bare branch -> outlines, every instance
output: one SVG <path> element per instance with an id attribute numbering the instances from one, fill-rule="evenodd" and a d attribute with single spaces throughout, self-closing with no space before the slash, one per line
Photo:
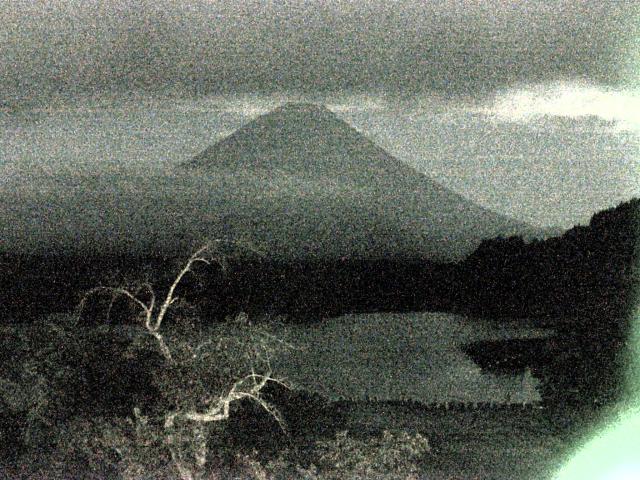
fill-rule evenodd
<path id="1" fill-rule="evenodd" d="M 289 388 L 283 381 L 272 377 L 270 373 L 264 375 L 252 373 L 235 382 L 227 394 L 223 397 L 219 397 L 215 405 L 204 412 L 190 411 L 182 413 L 181 416 L 185 419 L 193 422 L 206 423 L 225 420 L 229 418 L 229 409 L 231 403 L 247 398 L 253 400 L 265 409 L 269 414 L 275 418 L 282 430 L 286 432 L 286 424 L 279 411 L 272 405 L 259 395 L 268 382 L 274 382 Z M 245 390 L 243 385 L 250 380 L 252 383 L 251 387 Z M 171 422 L 179 413 L 174 413 Z"/>
<path id="2" fill-rule="evenodd" d="M 171 354 L 170 350 L 166 344 L 161 334 L 154 330 L 148 330 L 149 334 L 153 336 L 157 341 L 162 354 L 167 361 L 173 362 L 173 358 Z"/>
<path id="3" fill-rule="evenodd" d="M 244 393 L 241 398 L 249 398 L 253 400 L 258 403 L 261 407 L 275 419 L 283 432 L 286 433 L 286 423 L 284 419 L 276 407 L 271 404 L 258 395 L 254 395 L 250 393 Z"/>
<path id="4" fill-rule="evenodd" d="M 229 269 L 229 263 L 226 256 L 223 254 L 219 254 L 215 255 L 212 255 L 210 262 L 210 264 L 213 263 L 218 265 L 223 273 L 227 273 Z"/>
<path id="5" fill-rule="evenodd" d="M 186 264 L 176 277 L 171 285 L 163 303 L 157 316 L 153 328 L 156 332 L 159 329 L 169 307 L 173 302 L 175 290 L 182 280 L 182 279 L 192 268 L 195 263 L 200 262 L 210 265 L 210 261 L 202 255 L 210 248 L 208 243 L 196 251 L 189 259 Z"/>
<path id="6" fill-rule="evenodd" d="M 111 313 L 114 304 L 116 299 L 119 297 L 116 293 L 112 293 L 106 314 L 106 321 L 108 322 L 110 321 Z"/>
<path id="7" fill-rule="evenodd" d="M 265 331 L 261 331 L 259 334 L 260 336 L 265 338 L 275 343 L 279 344 L 287 349 L 294 350 L 300 350 L 301 348 L 290 343 L 269 333 Z"/>
<path id="8" fill-rule="evenodd" d="M 88 298 L 93 295 L 100 292 L 110 292 L 114 295 L 113 302 L 120 294 L 130 299 L 134 303 L 141 307 L 145 312 L 149 312 L 149 307 L 134 295 L 126 289 L 117 287 L 112 287 L 100 286 L 89 290 L 85 294 L 81 300 L 79 307 L 81 313 Z"/>

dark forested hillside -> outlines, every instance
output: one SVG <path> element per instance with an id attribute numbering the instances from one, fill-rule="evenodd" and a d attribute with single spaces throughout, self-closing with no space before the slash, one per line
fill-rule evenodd
<path id="1" fill-rule="evenodd" d="M 501 317 L 536 317 L 540 323 L 554 328 L 557 334 L 551 339 L 520 344 L 516 341 L 483 342 L 469 346 L 468 353 L 479 363 L 491 370 L 502 365 L 529 366 L 545 378 L 543 397 L 562 402 L 607 403 L 619 397 L 623 391 L 627 359 L 626 352 L 640 278 L 638 267 L 639 254 L 640 200 L 635 199 L 593 216 L 588 226 L 576 226 L 559 237 L 537 242 L 527 243 L 516 237 L 487 240 L 459 266 L 460 290 L 455 301 L 456 309 L 499 321 Z"/>
<path id="2" fill-rule="evenodd" d="M 460 277 L 464 282 L 456 302 L 461 309 L 488 316 L 570 316 L 584 314 L 595 310 L 615 315 L 625 314 L 638 279 L 637 263 L 640 210 L 640 200 L 634 199 L 617 207 L 594 214 L 588 226 L 576 226 L 559 237 L 527 243 L 518 237 L 498 238 L 484 241 L 467 259 L 460 263 Z"/>

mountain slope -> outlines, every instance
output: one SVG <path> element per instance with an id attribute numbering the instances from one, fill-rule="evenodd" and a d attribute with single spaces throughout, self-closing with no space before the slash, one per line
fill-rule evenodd
<path id="1" fill-rule="evenodd" d="M 284 246 L 292 255 L 343 256 L 372 256 L 409 255 L 426 256 L 436 260 L 457 260 L 472 251 L 482 239 L 503 235 L 521 234 L 528 238 L 534 230 L 529 226 L 486 210 L 442 186 L 390 155 L 324 107 L 305 103 L 285 105 L 248 123 L 231 135 L 209 147 L 184 166 L 215 178 L 217 174 L 249 175 L 261 179 L 263 188 L 272 188 L 278 192 L 248 211 L 244 210 L 228 228 L 244 230 L 276 248 Z M 247 190 L 258 187 L 259 183 L 246 186 Z"/>

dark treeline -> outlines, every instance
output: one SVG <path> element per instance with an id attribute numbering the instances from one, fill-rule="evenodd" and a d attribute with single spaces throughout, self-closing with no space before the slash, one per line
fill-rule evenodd
<path id="1" fill-rule="evenodd" d="M 467 347 L 466 352 L 486 370 L 498 372 L 502 370 L 517 371 L 527 366 L 538 376 L 544 379 L 542 391 L 544 399 L 564 404 L 571 403 L 608 404 L 624 394 L 624 375 L 627 365 L 627 348 L 640 279 L 638 267 L 639 256 L 640 200 L 635 199 L 593 216 L 589 225 L 574 227 L 559 237 L 527 244 L 517 237 L 486 241 L 460 265 L 461 288 L 455 301 L 456 309 L 499 321 L 501 317 L 523 317 L 536 318 L 540 324 L 553 327 L 557 334 L 548 339 L 512 340 L 475 343 Z"/>
<path id="2" fill-rule="evenodd" d="M 125 285 L 128 279 L 139 281 L 147 276 L 153 277 L 169 263 L 167 259 L 152 257 L 107 256 L 98 254 L 76 255 L 55 254 L 51 255 L 35 255 L 3 253 L 0 257 L 0 314 L 4 320 L 33 320 L 35 316 L 52 313 L 73 311 L 88 290 L 99 285 Z"/>
<path id="3" fill-rule="evenodd" d="M 588 226 L 576 226 L 559 237 L 525 243 L 520 237 L 500 238 L 484 241 L 458 268 L 459 288 L 455 301 L 458 308 L 469 313 L 491 317 L 559 317 L 587 315 L 594 311 L 603 312 L 616 316 L 624 315 L 633 298 L 634 288 L 638 283 L 638 239 L 640 224 L 640 200 L 634 199 L 615 208 L 596 213 Z"/>
<path id="4" fill-rule="evenodd" d="M 235 267 L 231 275 L 216 277 L 202 297 L 204 302 L 204 311 L 215 317 L 241 310 L 250 313 L 284 314 L 292 321 L 313 321 L 326 317 L 349 313 L 384 311 L 400 312 L 434 310 L 447 310 L 452 307 L 450 297 L 452 273 L 455 266 L 432 263 L 426 260 L 399 258 L 361 260 L 351 259 L 331 261 L 312 261 L 291 263 L 263 261 L 245 262 Z"/>
<path id="5" fill-rule="evenodd" d="M 401 258 L 325 260 L 286 262 L 265 258 L 229 257 L 225 273 L 216 264 L 209 268 L 201 264 L 181 284 L 179 294 L 196 307 L 201 317 L 207 320 L 214 320 L 243 311 L 253 315 L 283 315 L 292 321 L 313 321 L 324 317 L 354 312 L 448 310 L 452 308 L 451 295 L 455 266 L 432 263 L 426 260 Z M 145 280 L 151 282 L 161 296 L 183 264 L 188 254 L 174 258 L 88 255 L 23 256 L 4 254 L 2 258 L 3 267 L 0 276 L 0 313 L 5 320 L 28 320 L 42 314 L 72 311 L 79 303 L 84 293 L 99 285 L 130 287 Z M 107 307 L 105 295 L 94 298 L 92 312 Z M 124 300 L 112 308 L 114 321 L 125 307 Z"/>

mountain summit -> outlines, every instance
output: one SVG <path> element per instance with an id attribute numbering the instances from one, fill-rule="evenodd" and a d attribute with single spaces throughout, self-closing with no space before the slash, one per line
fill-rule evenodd
<path id="1" fill-rule="evenodd" d="M 321 175 L 345 175 L 363 180 L 362 175 L 374 169 L 378 173 L 398 165 L 397 161 L 324 106 L 308 103 L 289 103 L 253 120 L 228 137 L 216 143 L 194 158 L 188 165 L 194 167 L 224 167 L 278 170 L 307 177 Z"/>
<path id="2" fill-rule="evenodd" d="M 472 251 L 482 239 L 519 234 L 529 238 L 533 228 L 485 209 L 446 188 L 389 154 L 324 106 L 307 103 L 288 103 L 249 122 L 232 134 L 209 147 L 184 166 L 210 175 L 213 180 L 220 174 L 257 177 L 261 182 L 245 182 L 244 198 L 262 198 L 252 209 L 235 212 L 223 212 L 229 218 L 237 218 L 234 228 L 246 230 L 259 241 L 269 243 L 277 251 L 284 247 L 291 255 L 311 255 L 324 257 L 405 255 L 427 257 L 434 260 L 458 260 Z M 264 191 L 273 193 L 259 197 Z"/>

